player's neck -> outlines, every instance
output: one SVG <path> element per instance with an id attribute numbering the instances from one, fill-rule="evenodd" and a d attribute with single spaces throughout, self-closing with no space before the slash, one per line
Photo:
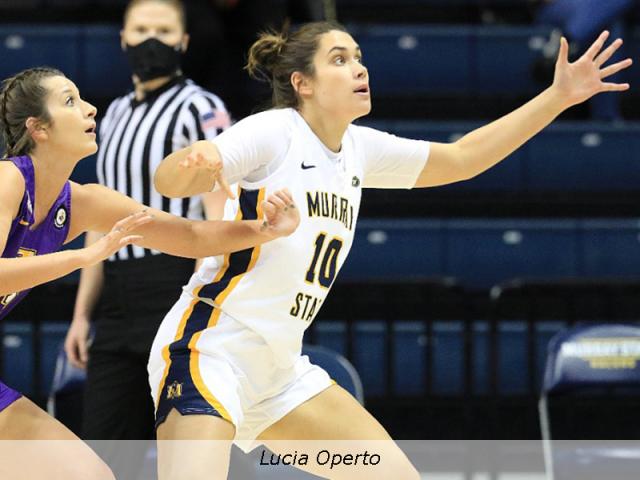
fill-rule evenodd
<path id="1" fill-rule="evenodd" d="M 65 183 L 69 178 L 77 162 L 70 161 L 69 156 L 60 155 L 45 148 L 41 147 L 37 147 L 29 156 L 31 157 L 34 169 L 35 195 L 36 199 L 34 207 L 36 222 L 36 226 L 43 220 L 61 191 Z"/>
<path id="2" fill-rule="evenodd" d="M 341 150 L 343 136 L 346 130 L 349 125 L 350 121 L 346 120 L 341 121 L 318 109 L 308 108 L 303 106 L 298 110 L 300 114 L 320 141 L 330 150 L 336 153 Z"/>

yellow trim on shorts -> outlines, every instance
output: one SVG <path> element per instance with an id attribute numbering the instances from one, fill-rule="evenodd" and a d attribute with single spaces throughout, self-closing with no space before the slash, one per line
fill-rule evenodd
<path id="1" fill-rule="evenodd" d="M 207 402 L 226 420 L 235 425 L 231 417 L 228 412 L 207 387 L 201 375 L 199 364 L 199 358 L 200 354 L 196 347 L 196 345 L 203 331 L 198 331 L 192 338 L 188 346 L 190 351 L 189 368 L 193 382 L 198 391 Z"/>
<path id="2" fill-rule="evenodd" d="M 189 368 L 194 384 L 204 399 L 220 413 L 226 421 L 233 422 L 228 412 L 209 390 L 203 380 L 199 366 L 199 352 L 196 347 L 197 342 L 201 336 L 202 330 L 193 335 L 188 345 L 190 351 Z M 260 255 L 260 245 L 253 247 L 251 259 L 246 271 L 232 279 L 226 288 L 216 296 L 214 303 L 220 305 L 227 297 L 246 273 L 254 267 Z M 192 292 L 194 299 L 184 313 L 179 325 L 174 342 L 182 338 L 188 320 L 192 313 L 193 309 L 199 300 L 198 297 L 201 290 L 206 285 L 201 285 Z M 165 361 L 165 369 L 156 401 L 156 409 L 171 365 L 169 348 L 170 344 L 163 348 L 162 356 Z M 211 283 L 216 283 L 220 281 L 228 270 L 230 263 L 230 254 L 225 254 L 222 266 Z M 214 327 L 218 322 L 222 312 L 219 307 L 214 307 L 206 328 Z M 265 196 L 265 188 L 261 188 L 258 195 L 256 209 L 257 218 L 261 219 L 263 215 L 262 203 Z M 242 220 L 242 210 L 239 206 L 235 221 Z M 238 198 L 241 193 L 238 189 Z"/>
<path id="3" fill-rule="evenodd" d="M 223 277 L 227 270 L 230 264 L 230 259 L 231 253 L 229 253 L 224 255 L 223 265 L 222 266 L 211 283 L 216 283 L 220 281 Z M 194 289 L 192 295 L 197 298 L 201 289 L 206 285 L 202 285 Z M 235 221 L 239 221 L 242 220 L 242 211 L 240 207 L 238 207 L 238 211 L 235 218 Z M 237 196 L 239 197 L 240 193 L 240 189 L 239 187 Z"/>
<path id="4" fill-rule="evenodd" d="M 224 419 L 234 424 L 233 420 L 227 411 L 207 387 L 202 377 L 199 366 L 199 357 L 200 353 L 196 346 L 202 331 L 195 334 L 189 343 L 188 347 L 190 351 L 190 371 L 194 384 L 204 399 L 219 412 Z M 258 244 L 253 250 L 250 262 L 245 272 L 233 278 L 225 289 L 217 295 L 214 301 L 217 305 L 221 305 L 245 274 L 251 270 L 255 265 L 260 254 L 260 247 Z M 218 307 L 214 307 L 208 323 L 207 328 L 215 327 L 219 320 L 222 310 Z M 262 218 L 263 214 L 262 204 L 265 194 L 265 187 L 259 190 L 256 209 L 258 219 Z M 214 283 L 220 280 L 224 275 L 228 268 L 230 255 L 225 255 L 224 263 L 213 282 Z M 240 208 L 235 220 L 240 220 L 242 216 Z"/>
<path id="5" fill-rule="evenodd" d="M 162 356 L 165 363 L 165 367 L 159 387 L 157 398 L 155 400 L 155 407 L 158 408 L 161 395 L 171 366 L 170 349 L 171 344 L 181 339 L 184 334 L 184 330 L 188 319 L 191 315 L 195 306 L 200 301 L 196 298 L 191 301 L 189 305 L 185 310 L 180 322 L 173 342 L 166 345 L 162 350 Z"/>
<path id="6" fill-rule="evenodd" d="M 236 276 L 231 280 L 226 288 L 215 297 L 214 304 L 221 305 L 243 277 L 247 273 L 253 269 L 259 257 L 261 250 L 261 245 L 253 247 L 252 255 L 248 266 L 245 272 Z M 266 190 L 264 187 L 259 190 L 257 201 L 256 212 L 257 219 L 261 219 L 263 216 L 263 212 L 262 203 L 264 200 Z M 225 265 L 228 266 L 228 256 L 225 256 Z M 217 276 L 215 281 L 219 280 Z M 219 278 L 222 278 L 221 274 Z"/>

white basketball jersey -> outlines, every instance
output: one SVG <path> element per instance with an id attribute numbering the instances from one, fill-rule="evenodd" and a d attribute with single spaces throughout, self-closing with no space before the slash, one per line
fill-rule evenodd
<path id="1" fill-rule="evenodd" d="M 318 313 L 352 245 L 363 186 L 390 188 L 412 188 L 428 157 L 429 146 L 427 142 L 403 139 L 367 128 L 350 125 L 344 137 L 340 153 L 336 154 L 326 148 L 299 114 L 294 109 L 279 109 L 251 116 L 231 128 L 214 140 L 223 158 L 225 175 L 233 182 L 240 177 L 237 200 L 226 202 L 225 219 L 262 219 L 261 203 L 269 194 L 285 187 L 290 190 L 301 215 L 301 224 L 293 234 L 244 251 L 206 259 L 199 271 L 194 274 L 185 290 L 222 310 L 261 335 L 272 348 L 280 365 L 290 365 L 300 353 L 303 334 Z"/>

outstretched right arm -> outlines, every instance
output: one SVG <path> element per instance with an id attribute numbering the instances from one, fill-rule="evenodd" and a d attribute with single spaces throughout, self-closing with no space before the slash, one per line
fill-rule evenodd
<path id="1" fill-rule="evenodd" d="M 108 257 L 127 244 L 140 238 L 126 234 L 151 219 L 148 215 L 141 213 L 129 217 L 116 224 L 111 232 L 98 243 L 86 248 L 75 250 L 70 250 L 37 256 L 17 258 L 0 258 L 0 295 L 10 294 L 31 288 L 63 276 L 77 269 L 92 265 Z M 4 251 L 13 219 L 17 216 L 25 188 L 24 181 L 19 171 L 10 162 L 0 162 L 0 251 Z"/>

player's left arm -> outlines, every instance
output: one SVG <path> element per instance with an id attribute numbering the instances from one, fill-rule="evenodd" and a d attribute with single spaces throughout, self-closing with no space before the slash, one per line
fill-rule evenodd
<path id="1" fill-rule="evenodd" d="M 558 115 L 571 106 L 578 104 L 601 92 L 627 90 L 630 85 L 604 82 L 606 78 L 630 66 L 633 62 L 629 58 L 605 67 L 604 65 L 622 44 L 622 39 L 617 39 L 603 50 L 608 34 L 605 30 L 581 57 L 573 63 L 568 62 L 568 45 L 566 39 L 562 38 L 553 84 L 540 94 L 519 108 L 503 117 L 485 126 L 473 131 L 451 144 L 431 143 L 429 158 L 415 183 L 415 187 L 427 187 L 447 184 L 472 178 L 501 161 L 552 122 Z"/>
<path id="2" fill-rule="evenodd" d="M 69 240 L 85 231 L 93 231 L 103 233 L 109 232 L 117 221 L 144 210 L 153 217 L 153 221 L 132 230 L 130 234 L 143 237 L 134 243 L 144 248 L 155 249 L 172 255 L 196 259 L 202 257 L 213 256 L 243 250 L 290 234 L 298 227 L 300 216 L 288 191 L 279 191 L 269 196 L 262 204 L 266 219 L 239 221 L 194 221 L 175 216 L 157 209 L 148 208 L 129 197 L 101 185 L 94 184 L 80 185 L 72 183 L 72 220 Z"/>

